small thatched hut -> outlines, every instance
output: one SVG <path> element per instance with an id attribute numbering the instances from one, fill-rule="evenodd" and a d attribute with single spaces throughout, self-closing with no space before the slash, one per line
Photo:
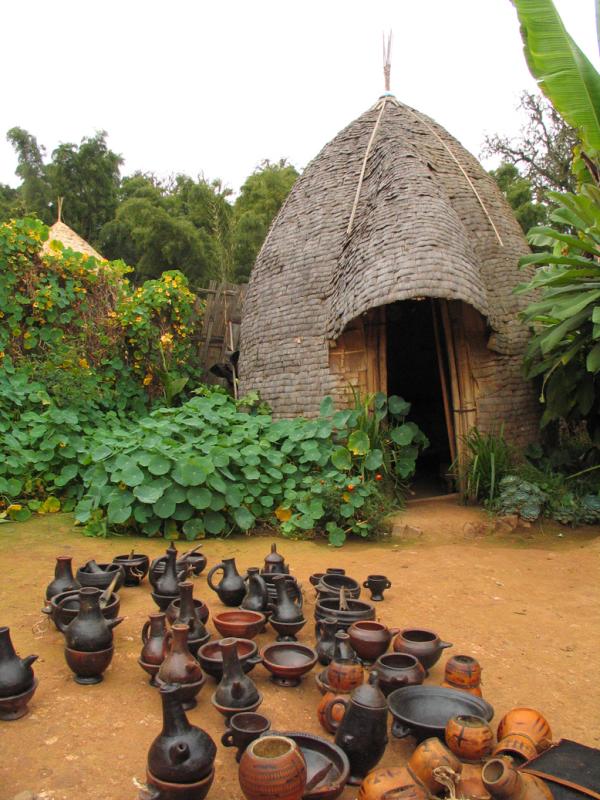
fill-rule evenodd
<path id="1" fill-rule="evenodd" d="M 521 376 L 521 359 L 528 334 L 516 315 L 525 301 L 511 293 L 514 286 L 524 278 L 516 263 L 528 248 L 519 226 L 497 185 L 474 157 L 434 121 L 387 95 L 329 142 L 299 178 L 274 223 L 253 268 L 244 305 L 240 367 L 241 391 L 258 390 L 278 416 L 316 415 L 322 396 L 332 394 L 340 406 L 348 401 L 349 387 L 400 394 L 414 404 L 411 417 L 422 426 L 432 442 L 430 452 L 441 468 L 459 452 L 464 434 L 473 426 L 487 432 L 504 425 L 505 436 L 521 445 L 534 437 L 537 429 L 536 401 L 532 386 Z"/>
<path id="2" fill-rule="evenodd" d="M 51 241 L 60 241 L 65 247 L 88 256 L 92 256 L 100 261 L 105 260 L 91 245 L 59 218 L 49 229 L 49 234 L 47 239 L 42 248 L 42 252 L 51 252 Z"/>

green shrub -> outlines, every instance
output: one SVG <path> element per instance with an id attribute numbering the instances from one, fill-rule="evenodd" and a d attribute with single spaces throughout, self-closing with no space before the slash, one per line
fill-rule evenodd
<path id="1" fill-rule="evenodd" d="M 467 452 L 467 458 L 463 478 L 466 499 L 473 502 L 479 501 L 492 502 L 498 493 L 498 488 L 503 478 L 507 473 L 511 464 L 511 454 L 510 449 L 503 436 L 503 427 L 497 434 L 491 433 L 483 434 L 476 428 L 471 429 L 464 440 Z"/>

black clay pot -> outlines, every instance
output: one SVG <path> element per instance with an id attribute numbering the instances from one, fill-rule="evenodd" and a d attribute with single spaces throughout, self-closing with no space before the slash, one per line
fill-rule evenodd
<path id="1" fill-rule="evenodd" d="M 259 694 L 253 681 L 243 670 L 239 662 L 236 640 L 232 638 L 225 638 L 220 641 L 223 659 L 223 673 L 222 678 L 213 697 L 216 704 L 222 707 L 229 708 L 246 709 L 254 704 L 259 698 Z"/>
<path id="2" fill-rule="evenodd" d="M 80 607 L 76 617 L 65 627 L 62 622 L 57 621 L 58 627 L 65 636 L 66 647 L 76 652 L 93 652 L 102 651 L 112 646 L 113 640 L 112 629 L 123 621 L 122 617 L 108 620 L 103 617 L 99 604 L 100 591 L 91 587 L 84 587 L 79 592 Z"/>
<path id="3" fill-rule="evenodd" d="M 103 590 L 107 589 L 112 582 L 116 574 L 118 576 L 117 581 L 114 587 L 114 591 L 118 591 L 124 584 L 125 580 L 125 570 L 120 564 L 110 563 L 102 563 L 98 564 L 94 561 L 90 561 L 77 570 L 77 579 L 82 587 L 91 587 Z M 99 568 L 95 570 L 94 565 Z"/>
<path id="4" fill-rule="evenodd" d="M 269 609 L 269 597 L 266 583 L 261 576 L 257 567 L 252 567 L 247 570 L 246 582 L 247 586 L 246 593 L 241 603 L 241 608 L 245 610 L 254 611 L 263 613 Z"/>
<path id="5" fill-rule="evenodd" d="M 47 602 L 55 596 L 63 592 L 80 588 L 79 582 L 73 577 L 72 570 L 72 556 L 60 556 L 56 558 L 55 575 L 54 579 L 47 585 L 45 597 Z"/>
<path id="6" fill-rule="evenodd" d="M 246 586 L 243 577 L 238 573 L 234 558 L 225 558 L 223 561 L 215 565 L 207 574 L 207 581 L 210 588 L 216 593 L 223 604 L 230 607 L 236 607 L 240 605 L 246 593 Z M 213 582 L 212 577 L 218 570 L 222 570 L 223 574 L 221 581 L 217 584 Z"/>
<path id="7" fill-rule="evenodd" d="M 79 590 L 71 590 L 54 596 L 50 602 L 50 616 L 58 630 L 67 626 L 77 615 L 80 607 L 79 594 Z M 101 611 L 105 619 L 114 619 L 118 616 L 120 608 L 120 598 L 118 594 L 113 593 L 106 605 Z"/>
<path id="8" fill-rule="evenodd" d="M 13 697 L 29 690 L 34 685 L 34 673 L 31 666 L 39 656 L 31 655 L 21 659 L 16 653 L 11 640 L 9 627 L 0 627 L 0 698 Z"/>
<path id="9" fill-rule="evenodd" d="M 117 563 L 123 567 L 125 574 L 125 586 L 129 587 L 134 586 L 138 586 L 144 579 L 148 572 L 150 563 L 149 556 L 142 554 L 136 554 L 132 550 L 130 554 L 118 555 L 113 558 L 113 563 Z"/>

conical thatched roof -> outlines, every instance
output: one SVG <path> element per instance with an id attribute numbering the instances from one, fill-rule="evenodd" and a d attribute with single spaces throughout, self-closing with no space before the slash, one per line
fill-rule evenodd
<path id="1" fill-rule="evenodd" d="M 80 236 L 62 221 L 59 220 L 50 227 L 48 240 L 44 244 L 42 248 L 42 253 L 48 253 L 52 251 L 50 245 L 53 240 L 61 242 L 65 248 L 91 256 L 101 261 L 105 260 L 95 249 Z"/>
<path id="2" fill-rule="evenodd" d="M 283 413 L 305 412 L 311 405 L 306 395 L 320 397 L 332 390 L 332 378 L 328 369 L 328 342 L 337 338 L 348 323 L 367 310 L 396 301 L 427 296 L 465 301 L 487 318 L 494 335 L 489 345 L 505 357 L 522 353 L 527 334 L 516 315 L 524 300 L 512 294 L 513 287 L 524 278 L 517 265 L 519 256 L 528 251 L 524 236 L 499 188 L 474 157 L 433 120 L 387 96 L 338 134 L 304 170 L 276 219 L 254 266 L 245 300 L 240 363 L 242 390 L 257 389 Z"/>

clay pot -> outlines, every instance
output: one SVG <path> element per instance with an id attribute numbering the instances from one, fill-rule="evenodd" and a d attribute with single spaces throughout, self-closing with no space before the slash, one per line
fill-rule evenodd
<path id="1" fill-rule="evenodd" d="M 265 573 L 261 573 L 261 577 L 264 581 L 266 586 L 269 600 L 269 611 L 273 611 L 270 606 L 277 602 L 277 598 L 276 579 L 284 577 L 286 590 L 291 599 L 299 604 L 303 601 L 301 586 L 294 577 L 288 574 Z"/>
<path id="2" fill-rule="evenodd" d="M 392 584 L 386 576 L 382 575 L 370 575 L 363 584 L 363 587 L 369 589 L 371 595 L 370 600 L 376 602 L 384 601 L 384 591 L 390 588 Z"/>
<path id="3" fill-rule="evenodd" d="M 313 668 L 317 660 L 317 653 L 309 646 L 296 643 L 287 642 L 268 645 L 261 650 L 262 665 L 271 673 L 273 681 L 279 686 L 290 687 L 299 685 L 301 677 Z"/>
<path id="4" fill-rule="evenodd" d="M 510 710 L 500 721 L 497 731 L 497 738 L 499 742 L 512 734 L 524 734 L 530 738 L 540 754 L 549 747 L 552 741 L 552 733 L 549 724 L 540 712 L 534 709 L 526 707 L 517 707 Z"/>
<path id="5" fill-rule="evenodd" d="M 360 787 L 357 800 L 429 800 L 430 796 L 428 791 L 423 785 L 410 771 L 407 767 L 384 767 L 374 769 L 367 775 Z"/>
<path id="6" fill-rule="evenodd" d="M 299 747 L 294 741 L 283 736 L 268 735 L 251 742 L 241 758 L 239 770 L 239 784 L 246 799 L 251 800 L 300 800 L 303 795 L 307 779 L 306 763 Z"/>
<path id="7" fill-rule="evenodd" d="M 214 767 L 207 776 L 199 781 L 192 783 L 180 784 L 161 781 L 157 778 L 147 769 L 146 775 L 147 787 L 139 795 L 139 800 L 204 800 L 208 793 L 214 781 L 215 773 Z"/>
<path id="8" fill-rule="evenodd" d="M 209 617 L 209 609 L 205 602 L 199 599 L 194 598 L 193 603 L 196 610 L 196 615 L 202 622 L 205 626 Z M 179 596 L 171 601 L 166 610 L 167 619 L 170 624 L 174 623 L 178 617 L 181 600 Z"/>
<path id="9" fill-rule="evenodd" d="M 78 651 L 68 647 L 64 650 L 66 662 L 74 674 L 74 679 L 78 684 L 87 685 L 97 684 L 103 680 L 103 674 L 109 665 L 113 656 L 114 648 L 112 645 L 105 649 L 93 652 L 85 651 Z"/>
<path id="10" fill-rule="evenodd" d="M 21 659 L 16 653 L 10 637 L 10 629 L 4 625 L 0 630 L 0 698 L 14 698 L 30 690 L 34 683 L 34 673 L 31 666 L 37 659 L 38 655 L 31 655 Z"/>
<path id="11" fill-rule="evenodd" d="M 79 590 L 72 590 L 56 595 L 50 600 L 50 616 L 58 630 L 61 630 L 61 622 L 64 628 L 77 616 L 80 607 Z M 113 593 L 105 606 L 101 610 L 103 617 L 108 620 L 115 619 L 118 615 L 120 608 L 120 598 L 117 593 Z"/>
<path id="12" fill-rule="evenodd" d="M 338 598 L 343 587 L 347 598 L 358 599 L 360 595 L 361 589 L 360 584 L 354 579 L 348 576 L 335 573 L 325 573 L 321 578 L 316 587 L 317 593 L 319 599 L 330 598 Z"/>
<path id="13" fill-rule="evenodd" d="M 46 602 L 50 601 L 55 595 L 71 590 L 79 589 L 81 584 L 73 577 L 72 568 L 72 556 L 60 556 L 56 558 L 55 573 L 55 577 L 48 585 L 46 589 L 45 596 Z"/>
<path id="14" fill-rule="evenodd" d="M 196 696 L 204 684 L 206 679 L 199 664 L 188 648 L 188 625 L 175 623 L 170 631 L 166 634 L 167 648 L 167 654 L 161 664 L 156 677 L 156 682 L 159 686 L 180 684 L 176 698 L 182 702 L 185 709 L 190 709 L 196 706 Z"/>
<path id="15" fill-rule="evenodd" d="M 276 620 L 271 617 L 269 621 L 274 630 L 278 633 L 277 640 L 279 642 L 296 642 L 296 634 L 305 626 L 306 622 L 305 618 L 292 622 L 283 622 Z"/>
<path id="16" fill-rule="evenodd" d="M 269 610 L 269 598 L 267 586 L 264 580 L 260 575 L 258 567 L 252 567 L 247 570 L 246 582 L 247 586 L 246 593 L 241 603 L 241 608 L 245 610 L 263 613 Z"/>
<path id="17" fill-rule="evenodd" d="M 243 599 L 246 593 L 246 588 L 244 580 L 240 575 L 237 570 L 234 558 L 226 558 L 211 569 L 207 575 L 207 581 L 210 588 L 217 593 L 221 602 L 225 605 L 232 607 L 239 606 Z M 213 580 L 213 576 L 218 570 L 222 570 L 223 574 L 220 582 L 216 586 Z"/>
<path id="18" fill-rule="evenodd" d="M 149 749 L 147 766 L 150 773 L 159 780 L 179 784 L 190 784 L 205 778 L 212 772 L 216 753 L 215 743 L 205 731 L 189 723 L 179 698 L 178 687 L 166 685 L 160 688 L 160 693 L 163 710 L 163 727 L 160 734 L 152 743 Z"/>
<path id="19" fill-rule="evenodd" d="M 236 640 L 232 638 L 225 638 L 220 641 L 223 659 L 223 673 L 222 678 L 213 697 L 215 705 L 228 709 L 247 710 L 256 703 L 259 698 L 259 693 L 253 681 L 243 671 L 240 665 L 237 651 Z"/>
<path id="20" fill-rule="evenodd" d="M 166 550 L 166 559 L 164 571 L 153 579 L 153 583 L 154 591 L 153 596 L 162 597 L 170 596 L 174 598 L 179 596 L 179 579 L 176 561 L 177 555 L 177 551 L 172 542 Z M 165 610 L 166 606 L 160 610 Z M 155 602 L 158 602 L 155 597 Z"/>
<path id="21" fill-rule="evenodd" d="M 361 620 L 375 620 L 375 611 L 372 604 L 358 600 L 349 599 L 342 602 L 341 595 L 338 597 L 319 598 L 315 605 L 315 620 L 320 621 L 327 617 L 332 617 L 337 620 L 338 630 L 346 631 L 352 623 Z"/>
<path id="22" fill-rule="evenodd" d="M 482 668 L 477 660 L 471 656 L 463 655 L 455 655 L 448 659 L 445 666 L 444 682 L 441 685 L 445 687 L 467 691 L 476 696 L 482 697 L 480 685 Z"/>
<path id="23" fill-rule="evenodd" d="M 193 601 L 193 585 L 191 581 L 179 582 L 180 601 L 179 601 L 177 618 L 173 624 L 178 624 L 187 625 L 189 629 L 188 634 L 188 648 L 193 655 L 197 654 L 199 647 L 207 643 L 210 639 L 210 635 L 200 617 Z"/>
<path id="24" fill-rule="evenodd" d="M 445 734 L 446 743 L 452 752 L 463 761 L 474 762 L 480 762 L 491 755 L 494 745 L 494 735 L 488 722 L 480 717 L 469 715 L 458 715 L 451 718 L 446 725 Z"/>
<path id="25" fill-rule="evenodd" d="M 112 629 L 122 622 L 124 618 L 105 619 L 99 606 L 101 590 L 90 587 L 85 587 L 79 590 L 79 609 L 76 616 L 68 625 L 64 625 L 60 619 L 56 619 L 57 625 L 65 637 L 66 647 L 74 651 L 89 652 L 104 651 L 111 647 L 113 642 L 113 636 Z"/>
<path id="26" fill-rule="evenodd" d="M 346 704 L 349 700 L 349 695 L 336 694 L 332 692 L 325 692 L 317 708 L 317 717 L 322 727 L 330 734 L 335 734 L 344 715 Z M 328 706 L 332 709 L 328 718 L 327 714 Z"/>
<path id="27" fill-rule="evenodd" d="M 28 704 L 36 690 L 38 685 L 38 679 L 34 678 L 31 686 L 27 689 L 15 695 L 4 697 L 0 697 L 0 720 L 5 721 L 13 721 L 19 719 L 28 713 Z"/>
<path id="28" fill-rule="evenodd" d="M 222 639 L 215 642 L 210 642 L 200 647 L 197 658 L 203 670 L 214 678 L 218 683 L 222 678 L 223 672 Z M 257 656 L 258 648 L 257 644 L 251 640 L 239 639 L 235 639 L 239 663 L 244 673 L 248 673 L 253 669 L 256 664 L 261 663 L 261 657 Z"/>
<path id="29" fill-rule="evenodd" d="M 155 677 L 166 655 L 167 648 L 166 637 L 167 632 L 166 623 L 166 618 L 164 613 L 152 613 L 144 624 L 141 635 L 143 646 L 138 662 L 143 669 L 151 676 L 150 684 L 156 687 Z"/>
<path id="30" fill-rule="evenodd" d="M 226 747 L 237 747 L 236 760 L 239 763 L 244 752 L 248 745 L 270 729 L 270 721 L 265 717 L 259 714 L 243 712 L 233 715 L 230 719 L 228 728 L 221 738 L 221 743 Z"/>
<path id="31" fill-rule="evenodd" d="M 461 797 L 470 798 L 470 800 L 491 800 L 491 796 L 485 787 L 482 780 L 481 775 L 483 765 L 464 763 L 461 774 L 456 786 L 456 793 L 457 797 Z"/>
<path id="32" fill-rule="evenodd" d="M 535 744 L 527 734 L 510 734 L 498 742 L 492 753 L 493 757 L 509 757 L 517 765 L 523 764 L 539 755 Z"/>
<path id="33" fill-rule="evenodd" d="M 319 662 L 324 666 L 328 666 L 334 656 L 336 640 L 335 635 L 338 629 L 336 619 L 332 617 L 320 621 L 317 625 L 317 635 L 316 650 Z"/>
<path id="34" fill-rule="evenodd" d="M 320 581 L 320 580 L 326 573 L 321 572 L 317 572 L 312 574 L 309 576 L 309 582 L 310 582 L 312 586 L 316 587 Z"/>
<path id="35" fill-rule="evenodd" d="M 436 737 L 432 737 L 425 740 L 416 747 L 409 760 L 407 765 L 411 771 L 433 795 L 441 792 L 446 788 L 434 778 L 434 770 L 440 766 L 448 767 L 458 774 L 462 771 L 462 765 L 458 758 Z"/>
<path id="36" fill-rule="evenodd" d="M 350 642 L 358 657 L 365 663 L 373 663 L 382 655 L 387 651 L 393 637 L 400 631 L 396 628 L 388 629 L 384 624 L 373 621 L 357 621 L 348 628 L 348 634 L 350 638 Z"/>
<path id="37" fill-rule="evenodd" d="M 188 566 L 187 557 L 183 556 L 181 559 L 177 559 L 177 551 L 172 541 L 164 555 L 153 560 L 150 566 L 148 575 L 150 583 L 155 590 L 158 582 L 164 574 L 172 552 L 175 557 L 175 570 L 178 581 L 186 579 L 188 572 Z M 204 561 L 206 561 L 205 557 L 201 556 Z"/>
<path id="38" fill-rule="evenodd" d="M 133 586 L 137 586 L 143 581 L 149 570 L 150 563 L 149 556 L 142 554 L 135 554 L 133 550 L 128 554 L 117 555 L 113 559 L 113 563 L 119 564 L 123 567 L 125 574 L 125 580 L 124 585 L 129 587 Z"/>
<path id="39" fill-rule="evenodd" d="M 394 640 L 393 647 L 395 652 L 401 652 L 410 654 L 418 658 L 428 674 L 428 670 L 436 664 L 440 657 L 443 650 L 452 646 L 452 644 L 441 640 L 435 632 L 425 629 L 420 629 L 408 628 L 399 632 Z"/>
<path id="40" fill-rule="evenodd" d="M 333 658 L 326 671 L 326 678 L 327 682 L 337 693 L 348 694 L 363 683 L 364 679 L 364 670 L 358 659 L 354 656 L 349 657 L 349 653 L 346 649 L 349 644 L 350 636 L 342 631 L 338 631 L 335 635 L 336 644 Z"/>
<path id="41" fill-rule="evenodd" d="M 221 612 L 213 617 L 213 622 L 220 634 L 224 637 L 232 637 L 246 639 L 252 639 L 261 632 L 264 627 L 266 620 L 265 615 L 259 612 L 239 609 L 241 610 Z"/>
<path id="42" fill-rule="evenodd" d="M 417 658 L 411 655 L 403 653 L 392 653 L 380 657 L 375 663 L 375 668 L 379 676 L 379 685 L 386 698 L 392 691 L 405 686 L 422 684 L 425 677 L 425 670 Z"/>
<path id="43" fill-rule="evenodd" d="M 289 574 L 289 568 L 285 563 L 284 557 L 277 552 L 277 548 L 275 543 L 271 543 L 271 552 L 265 557 L 262 572 L 264 574 Z"/>
<path id="44" fill-rule="evenodd" d="M 552 800 L 553 796 L 550 790 L 543 780 L 529 774 L 517 772 L 507 759 L 494 758 L 486 763 L 482 770 L 482 780 L 486 789 L 493 797 L 499 800 Z"/>
<path id="45" fill-rule="evenodd" d="M 272 613 L 271 622 L 292 623 L 296 623 L 303 619 L 302 604 L 302 596 L 296 601 L 292 599 L 287 589 L 287 581 L 286 576 L 278 575 L 273 580 L 277 594 L 277 598 L 276 602 L 271 604 Z"/>
<path id="46" fill-rule="evenodd" d="M 113 591 L 117 591 L 124 585 L 125 579 L 125 571 L 121 565 L 113 563 L 103 563 L 97 564 L 93 559 L 77 570 L 76 579 L 82 587 L 91 587 L 103 590 L 107 589 L 111 584 L 116 574 L 118 576 L 116 584 L 114 586 Z"/>

